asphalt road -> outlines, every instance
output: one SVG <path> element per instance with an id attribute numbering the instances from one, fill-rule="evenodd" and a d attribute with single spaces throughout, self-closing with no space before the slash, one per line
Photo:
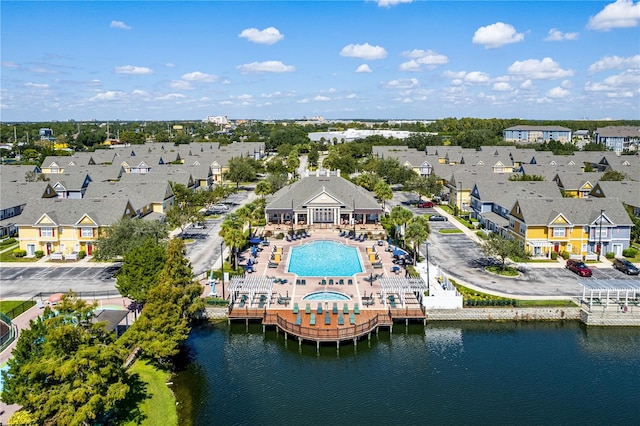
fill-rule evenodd
<path id="1" fill-rule="evenodd" d="M 500 277 L 485 271 L 485 267 L 491 265 L 495 260 L 487 258 L 476 243 L 463 233 L 445 234 L 439 233 L 440 229 L 457 229 L 452 222 L 430 222 L 431 233 L 429 237 L 429 260 L 431 265 L 440 268 L 444 273 L 462 284 L 466 283 L 487 290 L 503 294 L 533 297 L 573 297 L 582 295 L 582 287 L 578 283 L 579 277 L 565 268 L 562 261 L 550 264 L 530 263 L 519 265 L 520 275 L 514 278 Z M 598 266 L 590 266 L 594 273 L 590 280 L 606 279 L 639 280 L 639 277 L 630 277 L 602 263 Z M 389 205 L 401 205 L 417 214 L 437 214 L 434 208 L 419 208 L 407 204 L 406 201 L 417 198 L 414 194 L 396 192 Z M 426 256 L 425 244 L 420 247 L 421 255 Z"/>

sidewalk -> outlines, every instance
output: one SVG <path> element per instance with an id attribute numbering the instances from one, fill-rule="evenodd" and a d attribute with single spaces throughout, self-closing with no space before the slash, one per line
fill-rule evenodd
<path id="1" fill-rule="evenodd" d="M 92 256 L 86 256 L 85 258 L 73 261 L 51 261 L 47 255 L 35 261 L 31 262 L 0 262 L 0 268 L 17 267 L 30 268 L 39 267 L 37 268 L 48 267 L 58 268 L 71 267 L 77 267 L 102 268 L 113 265 L 119 262 L 102 262 L 94 261 Z"/>

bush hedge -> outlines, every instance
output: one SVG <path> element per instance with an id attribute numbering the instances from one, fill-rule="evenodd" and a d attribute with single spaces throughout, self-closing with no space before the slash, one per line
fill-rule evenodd
<path id="1" fill-rule="evenodd" d="M 632 258 L 636 256 L 638 252 L 639 251 L 634 248 L 630 247 L 631 248 L 624 249 L 622 253 L 624 257 L 628 257 Z"/>
<path id="2" fill-rule="evenodd" d="M 605 252 L 605 257 L 610 260 L 615 258 L 615 253 L 613 252 L 607 252 L 606 254 Z"/>
<path id="3" fill-rule="evenodd" d="M 8 246 L 16 243 L 17 242 L 15 238 L 8 238 L 0 242 L 0 247 Z"/>
<path id="4" fill-rule="evenodd" d="M 35 250 L 34 254 L 36 258 L 42 258 L 44 255 L 44 251 L 40 250 L 36 251 Z"/>
<path id="5" fill-rule="evenodd" d="M 14 257 L 20 258 L 25 257 L 27 253 L 26 250 L 17 249 L 13 250 Z"/>

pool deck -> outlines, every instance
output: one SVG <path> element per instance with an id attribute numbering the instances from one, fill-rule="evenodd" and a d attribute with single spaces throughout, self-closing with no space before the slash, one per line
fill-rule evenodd
<path id="1" fill-rule="evenodd" d="M 229 320 L 260 320 L 264 326 L 273 326 L 302 340 L 318 342 L 336 342 L 350 340 L 356 342 L 358 338 L 369 335 L 380 327 L 391 327 L 396 320 L 425 320 L 425 314 L 417 298 L 405 297 L 402 304 L 397 298 L 395 304 L 383 298 L 378 278 L 383 277 L 405 278 L 405 269 L 393 264 L 394 256 L 387 248 L 387 243 L 380 245 L 375 240 L 356 241 L 340 236 L 339 232 L 332 230 L 315 230 L 309 237 L 294 241 L 273 240 L 258 253 L 253 273 L 247 275 L 253 277 L 262 277 L 266 279 L 286 279 L 286 283 L 273 283 L 270 298 L 261 304 L 258 295 L 242 304 L 235 297 L 229 311 Z M 350 276 L 305 277 L 286 272 L 291 248 L 311 242 L 322 240 L 336 241 L 358 249 L 363 272 Z M 347 301 L 336 301 L 337 313 L 333 309 L 334 301 L 302 300 L 308 293 L 330 291 L 344 294 L 351 299 Z M 275 246 L 281 250 L 281 260 L 276 267 L 268 267 Z M 375 250 L 377 267 L 370 260 L 368 250 Z M 320 302 L 321 313 L 317 310 Z"/>

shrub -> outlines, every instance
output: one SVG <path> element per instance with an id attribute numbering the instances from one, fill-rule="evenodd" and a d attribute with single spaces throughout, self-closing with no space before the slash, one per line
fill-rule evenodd
<path id="1" fill-rule="evenodd" d="M 6 246 L 11 245 L 16 243 L 16 239 L 14 238 L 8 238 L 4 240 L 0 243 L 0 246 Z"/>
<path id="2" fill-rule="evenodd" d="M 13 252 L 14 256 L 18 258 L 20 258 L 25 257 L 27 253 L 26 250 L 16 249 Z"/>
<path id="3" fill-rule="evenodd" d="M 553 251 L 551 253 L 551 259 L 553 260 L 557 260 L 558 254 L 557 252 Z"/>
<path id="4" fill-rule="evenodd" d="M 86 251 L 82 250 L 80 251 L 79 251 L 77 256 L 79 260 L 80 259 L 84 259 L 82 258 L 86 257 Z"/>
<path id="5" fill-rule="evenodd" d="M 561 257 L 565 260 L 569 259 L 570 255 L 570 253 L 566 251 L 562 251 L 561 253 Z"/>
<path id="6" fill-rule="evenodd" d="M 632 258 L 636 256 L 638 252 L 635 248 L 630 248 L 624 249 L 622 253 L 624 257 L 628 257 Z"/>
<path id="7" fill-rule="evenodd" d="M 34 254 L 36 258 L 42 258 L 44 255 L 44 251 L 40 250 L 36 251 L 35 250 Z"/>
<path id="8" fill-rule="evenodd" d="M 613 252 L 607 252 L 605 255 L 606 258 L 611 260 L 615 258 L 615 253 Z"/>

